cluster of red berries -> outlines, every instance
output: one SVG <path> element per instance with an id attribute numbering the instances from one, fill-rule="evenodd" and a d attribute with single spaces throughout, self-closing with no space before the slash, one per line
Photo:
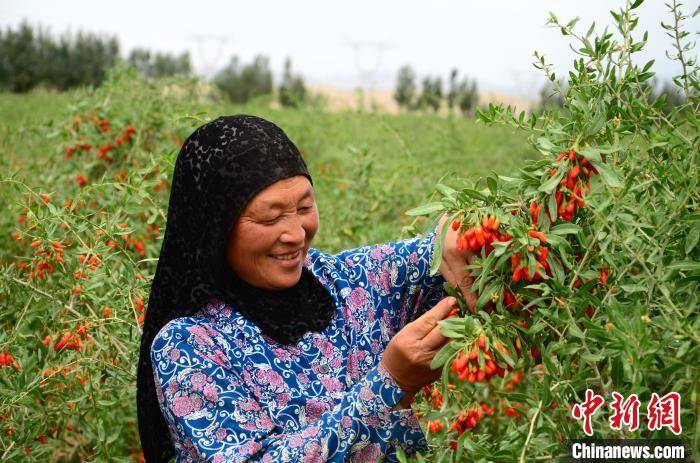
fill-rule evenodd
<path id="1" fill-rule="evenodd" d="M 437 388 L 432 388 L 429 386 L 423 386 L 422 390 L 424 398 L 429 402 L 434 410 L 438 409 L 442 406 L 443 400 L 443 396 Z M 447 388 L 450 390 L 455 390 L 456 388 L 455 384 L 448 383 Z"/>
<path id="2" fill-rule="evenodd" d="M 462 434 L 469 429 L 475 429 L 479 421 L 481 421 L 484 416 L 490 416 L 494 414 L 495 409 L 486 405 L 484 402 L 478 406 L 471 408 L 467 411 L 461 410 L 459 415 L 449 428 L 450 431 L 456 430 L 458 436 Z"/>
<path id="3" fill-rule="evenodd" d="M 74 272 L 74 279 L 85 279 L 89 278 L 89 275 L 83 268 L 88 267 L 86 268 L 92 271 L 96 271 L 98 267 L 102 261 L 95 255 L 91 253 L 88 259 L 88 254 L 82 253 L 78 259 L 80 263 L 84 267 L 79 269 Z"/>
<path id="4" fill-rule="evenodd" d="M 518 283 L 523 278 L 529 281 L 537 282 L 543 280 L 543 273 L 551 277 L 551 270 L 547 262 L 548 248 L 541 246 L 536 247 L 531 246 L 527 248 L 530 253 L 536 251 L 536 260 L 535 271 L 531 273 L 527 261 L 518 253 L 511 255 L 511 263 L 513 270 L 512 279 L 513 283 Z M 538 238 L 541 242 L 546 243 L 546 238 L 543 233 L 531 230 L 530 237 Z M 514 300 L 512 294 L 510 300 Z M 508 306 L 508 300 L 506 300 L 506 306 Z"/>
<path id="5" fill-rule="evenodd" d="M 134 127 L 127 125 L 124 131 L 115 140 L 113 144 L 100 145 L 96 151 L 99 158 L 106 160 L 110 163 L 114 160 L 107 154 L 112 150 L 132 141 L 136 131 Z M 83 142 L 65 148 L 65 154 L 67 159 L 72 159 L 73 155 L 78 154 L 79 151 L 86 152 L 91 152 L 93 148 L 92 144 Z M 98 128 L 100 132 L 111 132 L 111 127 L 107 119 L 93 118 L 93 122 Z M 74 120 L 74 126 L 79 127 L 82 121 L 80 117 L 76 116 Z"/>
<path id="6" fill-rule="evenodd" d="M 0 354 L 0 369 L 7 367 L 12 366 L 16 369 L 18 369 L 18 366 L 14 358 L 9 352 L 5 350 L 1 353 Z"/>
<path id="7" fill-rule="evenodd" d="M 451 371 L 457 373 L 460 380 L 466 380 L 470 383 L 481 382 L 487 382 L 493 375 L 504 376 L 505 370 L 494 361 L 494 355 L 491 349 L 486 350 L 486 337 L 482 333 L 476 342 L 476 346 L 468 353 L 461 351 L 451 365 Z M 485 362 L 484 369 L 481 368 L 478 361 L 479 350 L 482 351 Z"/>
<path id="8" fill-rule="evenodd" d="M 94 341 L 88 336 L 87 331 L 90 326 L 90 322 L 85 322 L 77 327 L 74 332 L 65 332 L 60 338 L 54 337 L 55 342 L 53 346 L 53 351 L 59 351 L 71 349 L 76 350 L 81 350 L 85 348 L 87 344 L 91 343 Z M 42 342 L 44 346 L 49 347 L 52 341 L 51 337 L 47 335 Z"/>
<path id="9" fill-rule="evenodd" d="M 518 383 L 522 381 L 523 377 L 523 372 L 522 370 L 518 370 L 509 379 L 505 386 L 506 390 L 510 391 L 514 390 Z"/>
<path id="10" fill-rule="evenodd" d="M 110 156 L 110 152 L 114 151 L 125 144 L 132 142 L 136 131 L 131 125 L 125 127 L 124 132 L 119 135 L 114 142 L 98 146 L 96 153 L 99 158 L 104 160 L 108 163 L 112 163 L 114 159 Z M 91 152 L 93 149 L 93 144 L 82 142 L 72 146 L 66 147 L 65 154 L 67 159 L 72 159 L 74 155 L 83 152 Z M 102 133 L 111 131 L 111 127 L 106 119 L 94 118 L 93 121 Z M 87 177 L 83 174 L 78 174 L 75 178 L 76 183 L 82 188 L 88 183 Z M 82 121 L 79 116 L 73 121 L 78 127 Z"/>
<path id="11" fill-rule="evenodd" d="M 463 235 L 459 235 L 456 240 L 456 246 L 458 251 L 469 250 L 476 252 L 483 248 L 487 256 L 493 249 L 493 242 L 506 242 L 513 238 L 510 234 L 502 233 L 500 229 L 500 220 L 493 215 L 483 215 L 481 224 L 467 229 Z M 460 221 L 456 220 L 452 222 L 452 228 L 455 232 L 460 229 L 461 225 Z"/>
<path id="12" fill-rule="evenodd" d="M 40 240 L 35 240 L 30 244 L 30 248 L 35 249 L 34 253 L 35 257 L 41 255 L 45 257 L 38 260 L 33 269 L 20 261 L 19 266 L 27 273 L 29 278 L 35 278 L 39 279 L 46 278 L 54 272 L 55 268 L 55 263 L 64 261 L 63 256 L 65 249 L 65 244 L 55 241 L 51 241 L 49 246 L 45 246 Z M 21 241 L 18 235 L 16 241 Z"/>
<path id="13" fill-rule="evenodd" d="M 144 258 L 146 255 L 145 244 L 144 246 L 143 242 L 129 235 L 129 233 L 125 233 L 119 236 L 125 241 L 125 245 L 133 247 L 137 252 L 140 258 Z M 127 227 L 126 223 L 121 223 L 119 228 L 126 229 Z M 113 248 L 117 247 L 115 242 Z"/>
<path id="14" fill-rule="evenodd" d="M 144 302 L 141 297 L 137 296 L 133 296 L 133 300 L 135 307 L 136 310 L 139 314 L 137 319 L 137 323 L 140 325 L 144 322 L 145 318 L 145 314 L 143 312 L 144 306 Z"/>
<path id="15" fill-rule="evenodd" d="M 592 174 L 598 174 L 598 170 L 584 157 L 576 154 L 574 150 L 570 149 L 568 153 L 561 153 L 556 159 L 557 162 L 566 161 L 570 168 L 568 172 L 560 182 L 560 187 L 565 187 L 566 190 L 558 190 L 555 194 L 558 216 L 564 220 L 569 221 L 574 217 L 577 209 L 585 205 L 583 198 L 588 192 L 590 188 L 589 180 Z M 551 177 L 555 176 L 558 171 L 555 167 L 550 174 Z"/>

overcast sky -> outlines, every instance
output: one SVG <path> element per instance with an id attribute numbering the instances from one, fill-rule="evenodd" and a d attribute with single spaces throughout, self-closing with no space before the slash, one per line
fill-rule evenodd
<path id="1" fill-rule="evenodd" d="M 584 33 L 592 21 L 601 26 L 612 24 L 609 10 L 624 2 L 613 0 L 427 0 L 334 2 L 326 0 L 273 1 L 269 0 L 239 1 L 122 0 L 118 1 L 82 0 L 0 0 L 0 25 L 15 26 L 24 19 L 46 27 L 55 34 L 82 30 L 117 35 L 124 55 L 134 47 L 173 52 L 190 51 L 195 70 L 206 75 L 225 65 L 233 54 L 238 54 L 245 63 L 260 53 L 269 56 L 271 67 L 277 76 L 281 73 L 285 57 L 291 57 L 294 69 L 302 74 L 308 82 L 328 84 L 348 88 L 360 87 L 393 88 L 398 67 L 410 63 L 420 78 L 427 74 L 440 75 L 446 80 L 451 68 L 457 67 L 461 74 L 477 79 L 481 89 L 533 96 L 544 82 L 543 74 L 532 67 L 534 49 L 540 51 L 561 70 L 568 69 L 574 56 L 565 38 L 557 30 L 543 26 L 551 10 L 562 20 L 580 16 L 579 29 Z M 640 15 L 639 30 L 649 30 L 649 44 L 639 60 L 655 58 L 657 76 L 667 78 L 679 72 L 675 65 L 665 58 L 664 53 L 672 44 L 658 23 L 672 21 L 663 0 L 648 0 L 637 10 Z M 700 15 L 688 22 L 687 30 L 694 33 L 700 30 Z M 692 14 L 691 6 L 686 6 L 686 13 Z"/>

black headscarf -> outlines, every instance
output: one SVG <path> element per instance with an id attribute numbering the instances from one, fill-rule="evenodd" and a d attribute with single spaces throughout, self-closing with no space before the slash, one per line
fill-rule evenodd
<path id="1" fill-rule="evenodd" d="M 169 320 L 194 314 L 214 297 L 225 302 L 257 325 L 262 333 L 283 344 L 296 343 L 306 332 L 323 330 L 332 318 L 336 306 L 332 297 L 309 270 L 303 267 L 300 280 L 295 286 L 281 291 L 266 290 L 252 286 L 238 277 L 229 266 L 225 256 L 226 242 L 238 218 L 249 201 L 259 192 L 277 181 L 300 175 L 306 176 L 313 183 L 305 163 L 296 147 L 281 129 L 271 122 L 254 116 L 237 115 L 223 117 L 199 127 L 184 143 L 175 163 L 165 233 L 148 303 L 141 341 L 137 380 L 137 406 L 140 438 L 146 462 L 167 462 L 174 454 L 174 449 L 157 400 L 150 350 L 155 336 Z"/>

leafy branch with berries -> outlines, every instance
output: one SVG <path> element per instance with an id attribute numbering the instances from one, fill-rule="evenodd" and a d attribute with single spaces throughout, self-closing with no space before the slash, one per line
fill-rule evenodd
<path id="1" fill-rule="evenodd" d="M 532 461 L 563 457 L 566 451 L 564 440 L 585 437 L 571 410 L 588 389 L 608 395 L 614 391 L 648 400 L 652 393 L 680 393 L 682 433 L 698 449 L 700 322 L 697 317 L 700 246 L 700 193 L 698 187 L 699 126 L 698 67 L 681 26 L 686 18 L 677 2 L 668 5 L 674 26 L 662 25 L 671 37 L 682 72 L 675 80 L 686 101 L 670 113 L 662 112 L 664 100 L 653 100 L 649 81 L 654 60 L 640 66 L 633 60 L 647 42 L 647 32 L 634 41 L 639 0 L 611 13 L 617 34 L 591 26 L 585 34 L 575 32 L 576 19 L 562 24 L 553 13 L 547 22 L 577 43 L 573 48 L 579 56 L 570 71 L 563 109 L 530 116 L 492 105 L 477 115 L 485 125 L 506 124 L 525 131 L 542 158 L 525 163 L 517 176 L 491 175 L 456 188 L 439 183 L 431 201 L 406 213 L 415 216 L 447 215 L 459 251 L 469 250 L 472 257 L 463 263 L 474 279 L 471 291 L 478 295 L 475 313 L 468 311 L 465 295 L 446 283 L 446 292 L 458 298 L 459 310 L 440 323 L 442 334 L 452 339 L 434 358 L 432 368 L 442 368 L 442 379 L 429 388 L 413 406 L 425 424 L 430 444 L 429 453 L 413 457 L 419 461 Z M 667 430 L 610 429 L 605 412 L 594 417 L 595 438 L 648 438 L 675 437 Z M 438 270 L 448 227 L 444 226 L 437 238 L 432 274 Z M 557 77 L 543 56 L 535 53 L 536 65 L 554 82 Z"/>

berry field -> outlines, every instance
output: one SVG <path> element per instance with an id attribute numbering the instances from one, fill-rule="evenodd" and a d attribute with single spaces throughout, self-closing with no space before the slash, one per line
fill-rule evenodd
<path id="1" fill-rule="evenodd" d="M 300 148 L 314 179 L 322 225 L 313 246 L 326 252 L 405 238 L 432 229 L 444 213 L 448 218 L 437 241 L 437 257 L 447 240 L 466 253 L 478 296 L 474 312 L 451 287 L 459 305 L 440 326 L 451 341 L 436 355 L 432 366 L 442 369 L 442 378 L 416 396 L 413 404 L 431 448 L 409 461 L 540 461 L 560 458 L 566 450 L 565 440 L 576 438 L 683 438 L 698 450 L 700 323 L 697 319 L 700 272 L 699 107 L 698 67 L 681 28 L 683 16 L 676 8 L 667 22 L 680 75 L 675 81 L 686 102 L 669 112 L 649 97 L 654 61 L 637 63 L 635 53 L 645 46 L 645 32 L 636 30 L 635 3 L 612 12 L 609 30 L 549 20 L 581 54 L 568 75 L 563 109 L 530 116 L 499 107 L 484 109 L 476 120 L 417 114 L 394 116 L 347 112 L 329 113 L 314 109 L 272 110 L 263 101 L 240 107 L 226 105 L 191 80 L 147 82 L 131 71 L 117 68 L 102 87 L 59 94 L 0 95 L 0 240 L 0 461 L 140 461 L 134 392 L 140 330 L 162 238 L 173 163 L 183 139 L 197 126 L 222 114 L 252 113 L 275 121 Z M 552 66 L 537 54 L 536 65 L 555 82 Z"/>

